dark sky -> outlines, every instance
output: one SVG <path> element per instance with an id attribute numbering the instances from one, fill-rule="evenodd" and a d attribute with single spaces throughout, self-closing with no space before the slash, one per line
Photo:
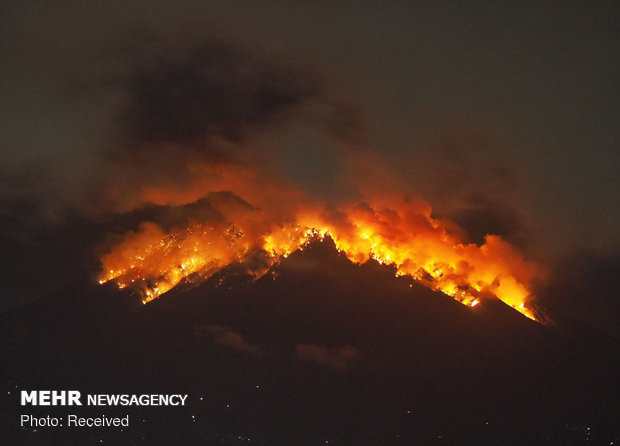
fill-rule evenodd
<path id="1" fill-rule="evenodd" d="M 196 126 L 204 125 L 211 140 L 267 147 L 273 167 L 306 190 L 335 197 L 351 194 L 342 171 L 376 164 L 407 192 L 424 196 L 434 207 L 436 216 L 448 216 L 467 228 L 474 241 L 489 231 L 500 232 L 531 255 L 556 261 L 587 251 L 589 258 L 616 258 L 618 250 L 618 103 L 619 9 L 616 2 L 430 2 L 266 2 L 123 2 L 22 1 L 2 3 L 0 33 L 0 148 L 0 196 L 5 240 L 32 243 L 29 227 L 62 223 L 66 211 L 91 218 L 98 213 L 100 188 L 109 184 L 115 160 L 130 158 L 141 163 L 144 146 L 186 146 L 195 142 Z M 148 164 L 121 179 L 150 175 L 173 178 L 175 170 L 166 159 L 169 148 L 149 152 L 169 169 L 164 173 Z M 235 106 L 202 107 L 214 95 Z M 164 91 L 162 98 L 148 96 L 154 87 Z M 220 61 L 215 74 L 209 72 L 213 58 Z M 229 80 L 229 67 L 241 68 Z M 203 89 L 205 79 L 218 88 Z M 264 93 L 265 100 L 248 99 Z M 237 85 L 249 86 L 240 93 Z"/>

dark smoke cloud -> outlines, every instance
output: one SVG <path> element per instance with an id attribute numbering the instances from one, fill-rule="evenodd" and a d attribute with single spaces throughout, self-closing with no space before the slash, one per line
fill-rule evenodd
<path id="1" fill-rule="evenodd" d="M 480 244 L 484 243 L 484 239 L 487 234 L 491 234 L 500 235 L 507 240 L 519 246 L 524 247 L 528 242 L 528 233 L 522 216 L 519 211 L 503 203 L 492 201 L 487 197 L 480 195 L 474 195 L 470 199 L 463 207 L 455 210 L 451 215 L 454 221 L 465 231 L 469 241 L 475 243 Z"/>
<path id="2" fill-rule="evenodd" d="M 309 189 L 337 183 L 341 172 L 338 152 L 346 152 L 359 138 L 361 123 L 359 109 L 351 103 L 337 99 L 326 91 L 319 76 L 307 69 L 271 59 L 241 49 L 232 44 L 214 40 L 162 42 L 150 39 L 147 53 L 140 52 L 140 41 L 124 51 L 122 67 L 100 82 L 116 92 L 121 99 L 115 116 L 116 140 L 106 151 L 106 164 L 93 185 L 93 200 L 103 209 L 122 212 L 138 208 L 152 202 L 152 197 L 139 196 L 145 187 L 188 191 L 183 203 L 194 201 L 213 190 L 213 180 L 207 188 L 204 183 L 217 177 L 224 171 L 255 169 L 269 176 Z M 168 204 L 162 198 L 157 204 Z"/>
<path id="3" fill-rule="evenodd" d="M 124 135 L 133 143 L 157 147 L 158 143 L 206 144 L 220 138 L 235 142 L 243 141 L 251 131 L 267 124 L 278 116 L 319 93 L 318 82 L 309 75 L 265 61 L 232 47 L 219 44 L 204 44 L 186 54 L 167 54 L 137 68 L 123 83 L 129 96 L 129 102 L 121 114 L 120 124 Z"/>
<path id="4" fill-rule="evenodd" d="M 391 169 L 395 176 L 404 175 L 406 181 L 398 187 L 402 190 L 408 190 L 420 195 L 432 205 L 434 216 L 448 219 L 458 224 L 462 232 L 455 228 L 467 241 L 481 244 L 486 234 L 496 234 L 527 251 L 538 242 L 532 223 L 528 219 L 528 193 L 516 166 L 510 164 L 505 155 L 509 148 L 507 141 L 480 123 L 479 122 L 447 123 L 431 132 L 427 140 L 414 142 L 417 150 L 396 163 L 392 163 Z"/>

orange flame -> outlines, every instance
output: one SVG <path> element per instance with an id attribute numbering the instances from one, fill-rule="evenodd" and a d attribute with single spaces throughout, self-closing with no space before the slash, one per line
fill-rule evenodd
<path id="1" fill-rule="evenodd" d="M 465 244 L 438 220 L 433 218 L 428 204 L 389 198 L 328 208 L 309 204 L 278 219 L 272 212 L 251 207 L 234 212 L 235 221 L 225 218 L 210 223 L 196 222 L 181 230 L 166 232 L 153 223 L 144 223 L 138 232 L 130 234 L 101 259 L 103 267 L 100 284 L 113 280 L 120 288 L 131 287 L 139 292 L 146 303 L 164 294 L 185 279 L 207 278 L 233 262 L 241 262 L 260 251 L 268 261 L 250 272 L 257 278 L 265 274 L 270 266 L 305 246 L 312 239 L 330 236 L 339 250 L 355 263 L 360 264 L 371 259 L 396 266 L 397 275 L 410 276 L 431 289 L 438 290 L 471 307 L 476 307 L 486 296 L 495 296 L 531 319 L 536 320 L 534 312 L 530 306 L 532 282 L 538 275 L 537 265 L 524 259 L 517 249 L 496 235 L 487 235 L 483 245 Z"/>

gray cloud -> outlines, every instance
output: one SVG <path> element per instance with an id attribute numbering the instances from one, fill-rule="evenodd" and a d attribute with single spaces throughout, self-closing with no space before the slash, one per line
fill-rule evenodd
<path id="1" fill-rule="evenodd" d="M 133 147 L 151 149 L 163 144 L 177 143 L 183 149 L 190 145 L 195 150 L 213 149 L 213 143 L 219 139 L 240 143 L 253 131 L 272 122 L 304 101 L 318 95 L 320 90 L 317 80 L 309 74 L 267 61 L 233 47 L 210 42 L 174 50 L 158 55 L 134 68 L 119 84 L 127 93 L 127 103 L 119 114 L 118 121 L 121 132 Z"/>

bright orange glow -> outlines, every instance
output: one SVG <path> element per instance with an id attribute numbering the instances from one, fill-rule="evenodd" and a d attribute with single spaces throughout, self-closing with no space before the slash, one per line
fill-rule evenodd
<path id="1" fill-rule="evenodd" d="M 431 289 L 441 291 L 467 306 L 474 307 L 487 297 L 496 297 L 535 321 L 534 312 L 530 306 L 532 281 L 537 277 L 537 265 L 525 259 L 514 247 L 496 235 L 488 235 L 483 245 L 464 243 L 431 216 L 430 206 L 392 198 L 375 200 L 328 207 L 311 204 L 287 207 L 286 217 L 278 218 L 273 209 L 260 209 L 250 206 L 227 213 L 226 218 L 208 223 L 192 223 L 182 230 L 166 232 L 153 223 L 144 223 L 137 233 L 126 234 L 124 240 L 101 259 L 103 271 L 99 279 L 103 283 L 114 280 L 120 288 L 129 287 L 139 292 L 144 303 L 159 297 L 184 280 L 205 279 L 232 263 L 248 261 L 252 256 L 260 255 L 264 261 L 251 263 L 261 265 L 248 268 L 257 279 L 265 274 L 271 266 L 307 244 L 310 240 L 330 236 L 338 249 L 357 265 L 374 258 L 378 263 L 395 265 L 398 275 L 409 276 Z"/>

